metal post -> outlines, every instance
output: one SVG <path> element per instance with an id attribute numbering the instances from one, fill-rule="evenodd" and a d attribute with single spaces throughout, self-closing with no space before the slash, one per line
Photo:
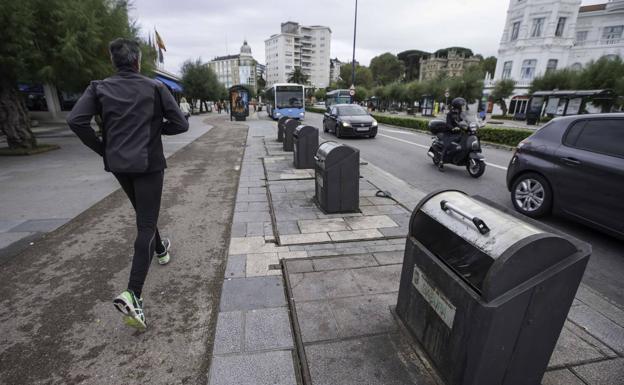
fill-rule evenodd
<path id="1" fill-rule="evenodd" d="M 355 8 L 354 29 L 353 43 L 352 64 L 352 87 L 356 86 L 355 85 L 355 69 L 356 71 L 355 62 L 355 50 L 356 42 L 357 20 L 357 12 L 358 2 L 359 1 L 355 0 Z M 352 104 L 354 101 L 354 96 L 350 96 L 350 103 Z"/>

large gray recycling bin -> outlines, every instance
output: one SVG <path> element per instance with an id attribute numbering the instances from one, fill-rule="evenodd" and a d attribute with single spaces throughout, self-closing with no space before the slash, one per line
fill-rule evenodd
<path id="1" fill-rule="evenodd" d="M 352 147 L 340 144 L 332 141 L 328 141 L 323 143 L 319 146 L 315 157 L 316 199 L 319 206 L 325 213 L 334 213 L 353 212 L 359 210 L 359 150 Z"/>
<path id="2" fill-rule="evenodd" d="M 480 198 L 472 198 L 459 191 L 444 191 L 426 196 L 413 211 L 406 246 L 396 312 L 407 328 L 423 347 L 447 385 L 536 385 L 540 384 L 591 253 L 591 246 L 546 228 L 536 222 Z"/>
<path id="3" fill-rule="evenodd" d="M 303 125 L 299 125 L 295 130 L 293 134 L 294 141 L 293 146 L 293 156 L 295 169 L 315 169 L 315 155 L 319 145 L 319 130 L 313 126 Z"/>
<path id="4" fill-rule="evenodd" d="M 278 127 L 277 137 L 277 141 L 279 142 L 283 142 L 284 138 L 285 121 L 289 119 L 289 118 L 285 116 L 283 116 L 278 119 L 277 127 Z"/>
<path id="5" fill-rule="evenodd" d="M 297 119 L 290 118 L 285 121 L 284 126 L 284 130 L 283 151 L 289 152 L 293 151 L 293 140 L 294 142 L 293 134 L 296 127 L 300 125 L 300 123 Z"/>

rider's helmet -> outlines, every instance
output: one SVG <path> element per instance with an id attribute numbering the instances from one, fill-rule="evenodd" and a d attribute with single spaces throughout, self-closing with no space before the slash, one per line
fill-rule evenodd
<path id="1" fill-rule="evenodd" d="M 460 97 L 456 98 L 454 98 L 451 103 L 451 105 L 452 109 L 458 112 L 462 112 L 465 108 L 467 105 L 467 103 L 465 99 Z"/>

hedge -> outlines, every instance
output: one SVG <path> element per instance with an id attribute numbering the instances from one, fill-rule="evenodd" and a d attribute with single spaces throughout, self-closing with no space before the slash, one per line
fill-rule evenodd
<path id="1" fill-rule="evenodd" d="M 479 138 L 483 141 L 515 147 L 521 141 L 531 135 L 534 131 L 526 129 L 514 128 L 503 128 L 486 126 L 479 129 L 478 134 Z M 392 125 L 409 128 L 421 131 L 429 132 L 428 127 L 429 120 L 408 117 L 371 114 L 379 123 Z M 315 112 L 324 113 L 326 110 L 315 108 L 307 108 L 306 110 L 310 112 Z"/>
<path id="2" fill-rule="evenodd" d="M 309 112 L 317 113 L 321 113 L 322 114 L 326 112 L 326 110 L 322 108 L 310 107 L 306 107 L 305 110 Z"/>

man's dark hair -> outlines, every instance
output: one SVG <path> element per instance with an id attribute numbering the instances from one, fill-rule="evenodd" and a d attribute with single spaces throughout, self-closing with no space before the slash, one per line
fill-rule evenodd
<path id="1" fill-rule="evenodd" d="M 118 69 L 131 67 L 132 69 L 141 59 L 141 52 L 139 44 L 136 40 L 122 38 L 118 38 L 109 43 L 109 50 L 113 64 Z"/>

